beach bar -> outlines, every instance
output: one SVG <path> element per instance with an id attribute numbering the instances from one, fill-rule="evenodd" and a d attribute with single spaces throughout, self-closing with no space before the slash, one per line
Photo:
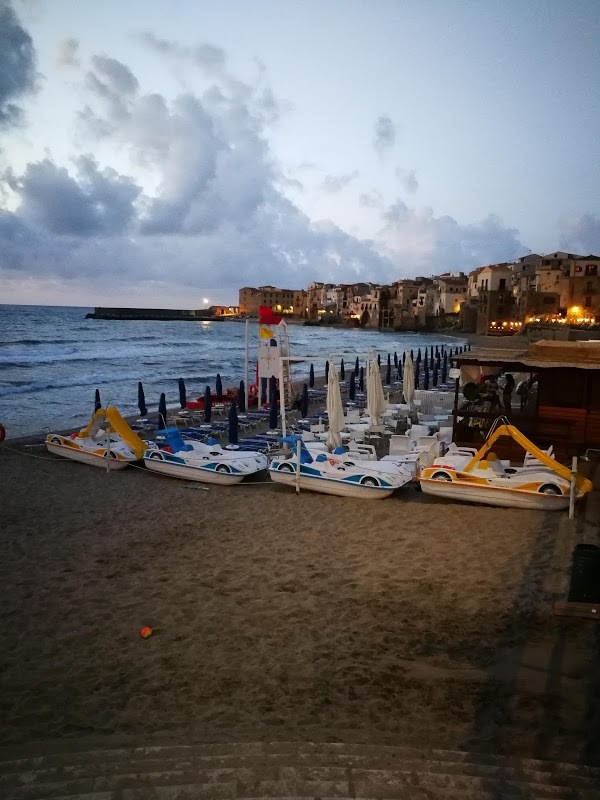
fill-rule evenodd
<path id="1" fill-rule="evenodd" d="M 453 440 L 460 444 L 480 443 L 498 413 L 507 413 L 513 423 L 536 444 L 542 447 L 553 445 L 558 456 L 563 458 L 583 453 L 587 448 L 600 448 L 600 341 L 552 341 L 542 340 L 519 349 L 481 348 L 455 356 L 453 360 L 460 371 L 460 377 L 456 378 L 453 418 Z M 474 409 L 466 395 L 472 394 L 473 386 L 481 386 L 485 379 L 502 381 L 507 374 L 512 374 L 521 393 L 511 395 L 511 411 Z"/>

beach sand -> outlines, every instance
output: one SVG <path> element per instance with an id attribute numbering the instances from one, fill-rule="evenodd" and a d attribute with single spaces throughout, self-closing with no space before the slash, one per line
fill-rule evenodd
<path id="1" fill-rule="evenodd" d="M 597 541 L 598 494 L 585 501 L 574 524 L 563 514 L 480 507 L 435 500 L 407 487 L 388 500 L 370 503 L 290 490 L 262 479 L 237 487 L 199 487 L 132 469 L 113 474 L 31 450 L 16 452 L 0 449 L 0 609 L 1 651 L 0 744 L 16 744 L 30 741 L 163 734 L 204 741 L 294 739 L 388 742 L 485 750 L 600 762 L 599 628 L 594 622 L 551 617 L 551 602 L 566 596 L 572 548 L 577 541 Z M 146 641 L 138 633 L 146 624 L 157 632 Z"/>

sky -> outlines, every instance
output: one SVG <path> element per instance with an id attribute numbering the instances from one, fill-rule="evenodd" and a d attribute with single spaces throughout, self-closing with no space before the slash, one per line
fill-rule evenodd
<path id="1" fill-rule="evenodd" d="M 313 280 L 390 282 L 406 277 L 469 269 L 535 252 L 600 252 L 600 9 L 597 0 L 307 0 L 103 0 L 0 0 L 0 303 L 139 306 L 197 308 L 206 304 L 235 303 L 239 286 L 271 284 L 300 289 Z"/>

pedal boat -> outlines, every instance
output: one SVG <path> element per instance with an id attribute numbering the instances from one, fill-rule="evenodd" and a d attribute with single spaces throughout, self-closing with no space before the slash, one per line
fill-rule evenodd
<path id="1" fill-rule="evenodd" d="M 272 459 L 269 468 L 269 475 L 274 482 L 336 496 L 372 499 L 384 499 L 411 480 L 411 474 L 395 463 L 369 460 L 360 460 L 339 447 L 332 453 L 309 451 L 305 445 L 297 435 L 287 437 L 283 437 L 282 442 L 291 448 L 288 452 Z M 297 450 L 300 441 L 300 460 Z"/>
<path id="2" fill-rule="evenodd" d="M 98 409 L 87 426 L 78 433 L 67 436 L 54 433 L 48 434 L 45 441 L 46 447 L 49 452 L 72 460 L 113 471 L 120 470 L 141 459 L 146 445 L 129 426 L 115 407 L 110 406 L 105 409 Z"/>
<path id="3" fill-rule="evenodd" d="M 267 469 L 268 465 L 267 456 L 257 451 L 232 450 L 224 449 L 212 438 L 206 444 L 193 440 L 184 438 L 176 428 L 167 428 L 161 432 L 165 440 L 164 446 L 153 442 L 145 451 L 143 457 L 145 466 L 150 470 L 170 477 L 199 482 L 224 485 L 238 484 L 248 476 Z"/>
<path id="4" fill-rule="evenodd" d="M 571 471 L 535 445 L 511 424 L 502 424 L 493 432 L 480 450 L 473 454 L 450 450 L 446 455 L 436 458 L 431 466 L 420 470 L 419 481 L 424 493 L 455 500 L 503 507 L 520 508 L 546 511 L 568 509 L 570 499 Z M 524 467 L 505 467 L 491 450 L 496 441 L 503 436 L 509 436 L 522 447 L 526 454 Z M 591 482 L 582 476 L 576 475 L 575 499 L 579 500 L 593 488 Z"/>

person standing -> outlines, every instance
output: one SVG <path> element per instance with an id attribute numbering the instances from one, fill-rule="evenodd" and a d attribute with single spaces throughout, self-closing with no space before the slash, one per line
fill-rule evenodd
<path id="1" fill-rule="evenodd" d="M 515 382 L 514 378 L 512 374 L 507 374 L 504 386 L 502 392 L 503 404 L 508 415 L 510 415 L 512 411 L 512 394 L 514 390 L 515 386 Z"/>

